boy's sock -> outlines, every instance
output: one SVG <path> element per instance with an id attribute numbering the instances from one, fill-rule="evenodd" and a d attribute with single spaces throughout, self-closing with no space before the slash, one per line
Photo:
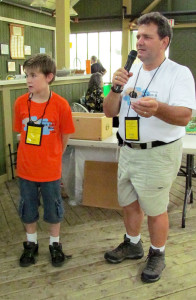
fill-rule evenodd
<path id="1" fill-rule="evenodd" d="M 35 242 L 33 243 L 37 244 L 37 232 L 36 232 L 32 234 L 26 233 L 27 239 L 27 241 L 31 242 Z"/>
<path id="2" fill-rule="evenodd" d="M 138 236 L 133 236 L 135 237 L 128 235 L 126 232 L 126 237 L 129 238 L 132 243 L 136 244 L 140 241 L 141 237 L 140 233 Z"/>
<path id="3" fill-rule="evenodd" d="M 57 237 L 50 236 L 50 245 L 51 245 L 55 242 L 59 243 L 59 236 Z"/>
<path id="4" fill-rule="evenodd" d="M 160 250 L 160 252 L 164 252 L 165 248 L 165 245 L 161 247 L 156 247 L 151 244 L 151 248 L 155 250 Z"/>

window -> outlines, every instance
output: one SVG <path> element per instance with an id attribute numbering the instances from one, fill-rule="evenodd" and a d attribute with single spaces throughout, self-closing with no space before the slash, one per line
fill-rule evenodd
<path id="1" fill-rule="evenodd" d="M 88 33 L 88 59 L 92 58 L 90 57 L 93 56 L 99 57 L 98 52 L 98 33 Z"/>
<path id="2" fill-rule="evenodd" d="M 72 34 L 70 36 L 70 41 L 71 45 L 70 52 L 70 69 L 86 69 L 86 60 L 91 58 L 91 56 L 95 56 L 99 59 L 103 66 L 108 72 L 103 76 L 103 81 L 107 83 L 111 81 L 112 76 L 115 70 L 121 67 L 121 50 L 122 36 L 122 32 L 116 31 L 118 32 L 103 32 Z"/>
<path id="3" fill-rule="evenodd" d="M 76 51 L 76 34 L 71 34 L 70 37 L 70 68 L 73 69 L 75 68 Z"/>
<path id="4" fill-rule="evenodd" d="M 122 33 L 120 32 L 112 32 L 111 35 L 111 73 L 110 75 L 112 79 L 113 74 L 117 69 L 121 67 L 121 59 L 122 61 L 121 53 L 122 35 Z"/>
<path id="5" fill-rule="evenodd" d="M 81 34 L 77 34 L 77 50 L 76 65 L 76 69 L 79 69 L 86 70 L 86 66 L 87 52 L 87 33 L 79 33 Z"/>
<path id="6" fill-rule="evenodd" d="M 104 32 L 99 34 L 99 58 L 100 62 L 106 70 L 107 71 L 105 75 L 103 77 L 103 81 L 106 82 L 110 82 L 110 72 L 111 64 L 110 59 L 111 55 L 110 48 L 111 50 L 110 32 Z"/>

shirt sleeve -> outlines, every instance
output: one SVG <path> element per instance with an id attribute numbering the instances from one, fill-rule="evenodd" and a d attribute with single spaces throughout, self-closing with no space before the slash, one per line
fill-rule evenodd
<path id="1" fill-rule="evenodd" d="M 177 77 L 176 77 L 172 88 L 171 89 L 171 102 L 170 104 L 178 106 L 182 106 L 193 109 L 196 109 L 195 89 L 195 85 L 193 77 L 191 71 L 186 67 L 184 67 L 184 68 L 179 71 L 181 72 L 178 72 Z"/>
<path id="2" fill-rule="evenodd" d="M 19 132 L 20 133 L 22 129 L 22 123 L 20 111 L 20 102 L 18 98 L 15 102 L 14 107 L 13 122 L 13 129 L 15 132 Z"/>
<path id="3" fill-rule="evenodd" d="M 72 112 L 69 103 L 64 98 L 64 100 L 61 107 L 60 114 L 60 130 L 62 134 L 70 134 L 75 132 L 75 129 L 72 116 Z"/>

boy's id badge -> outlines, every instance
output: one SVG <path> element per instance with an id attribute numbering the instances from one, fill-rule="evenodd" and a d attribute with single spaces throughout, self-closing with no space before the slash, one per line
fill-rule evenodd
<path id="1" fill-rule="evenodd" d="M 41 145 L 41 141 L 43 129 L 43 125 L 41 124 L 35 124 L 31 122 L 28 122 L 27 125 L 26 139 L 25 142 L 27 144 L 39 146 Z"/>
<path id="2" fill-rule="evenodd" d="M 141 118 L 137 117 L 125 117 L 125 138 L 126 140 L 135 141 L 139 141 L 139 119 Z"/>

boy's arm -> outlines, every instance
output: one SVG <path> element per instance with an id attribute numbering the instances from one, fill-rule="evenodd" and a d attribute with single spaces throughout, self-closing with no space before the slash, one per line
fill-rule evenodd
<path id="1" fill-rule="evenodd" d="M 63 154 L 65 152 L 67 145 L 70 135 L 71 134 L 62 134 L 62 140 Z"/>

